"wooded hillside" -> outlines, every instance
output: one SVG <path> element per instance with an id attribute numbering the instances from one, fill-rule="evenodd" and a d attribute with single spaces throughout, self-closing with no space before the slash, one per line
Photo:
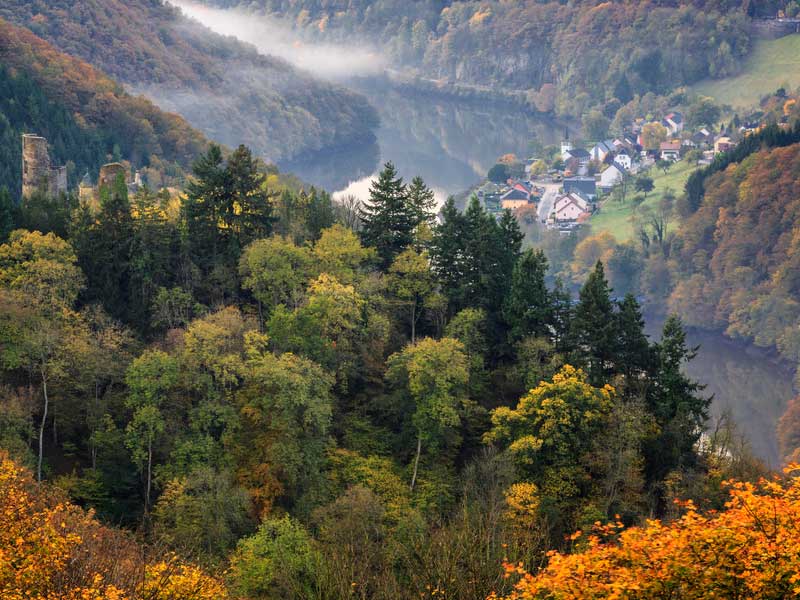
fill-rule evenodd
<path id="1" fill-rule="evenodd" d="M 159 0 L 68 0 L 46 1 L 11 0 L 0 7 L 0 17 L 31 30 L 64 52 L 83 59 L 137 92 L 143 92 L 163 108 L 180 114 L 211 138 L 233 146 L 247 142 L 261 157 L 276 160 L 369 136 L 378 121 L 375 112 L 361 96 L 333 85 L 317 81 L 281 60 L 259 55 L 254 48 L 213 33 Z"/>

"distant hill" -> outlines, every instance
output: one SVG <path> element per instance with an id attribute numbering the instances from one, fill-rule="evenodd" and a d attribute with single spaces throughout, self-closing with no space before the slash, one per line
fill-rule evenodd
<path id="1" fill-rule="evenodd" d="M 354 42 L 365 40 L 380 44 L 395 66 L 415 70 L 427 78 L 529 91 L 531 100 L 541 110 L 581 116 L 590 107 L 600 107 L 611 119 L 617 107 L 636 94 L 654 93 L 665 95 L 682 86 L 710 77 L 721 77 L 739 73 L 740 62 L 751 50 L 750 21 L 757 3 L 744 0 L 630 0 L 617 2 L 536 0 L 462 0 L 361 0 L 204 0 L 209 4 L 259 11 L 281 19 L 310 38 Z M 771 11 L 781 2 L 769 2 Z"/>
<path id="2" fill-rule="evenodd" d="M 736 108 L 747 108 L 756 105 L 761 97 L 784 86 L 793 89 L 800 86 L 800 33 L 775 40 L 757 40 L 753 52 L 743 63 L 741 72 L 733 77 L 717 80 L 705 80 L 692 87 L 692 91 L 714 98 L 718 103 L 731 105 Z"/>
<path id="3" fill-rule="evenodd" d="M 0 17 L 29 29 L 64 52 L 79 57 L 114 77 L 132 91 L 144 93 L 165 109 L 178 112 L 212 139 L 231 145 L 245 143 L 268 160 L 279 160 L 368 137 L 377 123 L 376 113 L 361 96 L 334 85 L 317 81 L 281 60 L 259 55 L 254 48 L 214 33 L 159 0 L 56 0 L 48 1 L 6 0 L 0 6 Z"/>
<path id="4" fill-rule="evenodd" d="M 146 167 L 174 176 L 188 170 L 195 158 L 206 149 L 208 142 L 204 135 L 192 127 L 180 116 L 164 112 L 145 98 L 132 96 L 124 91 L 121 85 L 81 60 L 62 53 L 29 31 L 0 19 L 0 186 L 7 186 L 16 196 L 20 191 L 21 133 L 34 132 L 49 138 L 55 162 L 69 165 L 72 186 L 87 170 L 96 175 L 99 165 L 119 157 L 129 160 L 137 167 Z"/>

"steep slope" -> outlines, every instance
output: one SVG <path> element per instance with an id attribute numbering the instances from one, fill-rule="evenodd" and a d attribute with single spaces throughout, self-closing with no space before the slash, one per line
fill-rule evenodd
<path id="1" fill-rule="evenodd" d="M 133 91 L 144 93 L 163 108 L 179 113 L 210 137 L 230 145 L 245 143 L 265 158 L 278 160 L 369 136 L 377 121 L 375 113 L 362 97 L 341 88 L 317 81 L 282 61 L 260 55 L 252 47 L 215 34 L 158 0 L 7 0 L 0 8 L 0 17 L 27 28 L 65 52 L 83 59 L 119 80 Z"/>
<path id="2" fill-rule="evenodd" d="M 35 132 L 48 138 L 52 147 L 54 160 L 60 164 L 70 164 L 71 185 L 88 169 L 96 175 L 99 165 L 115 157 L 125 158 L 138 167 L 149 167 L 162 173 L 181 174 L 207 146 L 207 139 L 178 115 L 165 113 L 148 100 L 127 94 L 119 84 L 83 61 L 62 53 L 24 28 L 20 28 L 0 19 L 0 184 L 18 195 L 20 187 L 21 142 L 20 135 L 24 132 Z"/>
<path id="3" fill-rule="evenodd" d="M 800 315 L 800 200 L 800 143 L 790 146 L 757 152 L 744 160 L 708 177 L 705 182 L 706 193 L 698 210 L 682 223 L 670 267 L 676 284 L 668 300 L 669 310 L 682 314 L 689 325 L 724 328 L 729 335 L 754 341 L 758 345 L 768 347 L 776 346 L 785 357 L 795 361 L 800 360 L 800 337 L 797 326 Z"/>

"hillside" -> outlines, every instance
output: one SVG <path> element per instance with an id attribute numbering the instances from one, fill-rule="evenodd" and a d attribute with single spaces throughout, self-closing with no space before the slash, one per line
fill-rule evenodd
<path id="1" fill-rule="evenodd" d="M 158 0 L 59 0 L 55 2 L 11 0 L 0 6 L 0 17 L 29 29 L 62 51 L 82 59 L 114 77 L 132 91 L 144 93 L 163 108 L 180 114 L 211 138 L 233 146 L 245 142 L 264 158 L 277 160 L 368 137 L 377 120 L 374 111 L 359 95 L 312 78 L 280 60 L 260 55 L 250 46 L 215 34 Z"/>
<path id="2" fill-rule="evenodd" d="M 578 1 L 570 2 L 527 0 L 518 2 L 465 0 L 452 2 L 440 0 L 375 0 L 360 2 L 309 0 L 205 0 L 216 5 L 261 11 L 300 31 L 313 40 L 366 40 L 380 44 L 396 68 L 406 68 L 429 78 L 529 91 L 532 103 L 540 110 L 580 116 L 589 107 L 598 106 L 611 118 L 620 105 L 629 101 L 634 94 L 668 94 L 677 88 L 710 77 L 723 77 L 739 73 L 739 63 L 751 51 L 750 18 L 742 0 L 686 0 L 619 2 Z"/>
<path id="3" fill-rule="evenodd" d="M 761 97 L 782 87 L 793 89 L 800 86 L 800 34 L 785 37 L 775 40 L 759 40 L 755 42 L 753 51 L 744 61 L 740 72 L 737 76 L 716 80 L 706 80 L 698 83 L 691 88 L 693 92 L 714 98 L 718 103 L 731 105 L 735 108 L 746 108 L 756 105 Z"/>
<path id="4" fill-rule="evenodd" d="M 17 194 L 20 188 L 21 133 L 35 132 L 50 139 L 54 161 L 59 164 L 70 164 L 71 185 L 88 170 L 95 176 L 100 165 L 114 158 L 124 158 L 140 168 L 148 167 L 163 174 L 177 175 L 187 170 L 193 161 L 207 146 L 207 139 L 179 116 L 163 112 L 148 100 L 127 94 L 119 84 L 81 60 L 62 53 L 24 28 L 18 28 L 0 18 L 0 171 L 0 184 Z"/>

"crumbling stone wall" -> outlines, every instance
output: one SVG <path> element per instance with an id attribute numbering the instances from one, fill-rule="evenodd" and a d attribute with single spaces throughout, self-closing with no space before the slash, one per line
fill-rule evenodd
<path id="1" fill-rule="evenodd" d="M 67 174 L 66 167 L 53 167 L 49 156 L 47 140 L 40 136 L 32 134 L 23 134 L 22 139 L 22 196 L 26 197 L 41 189 L 51 196 L 56 196 L 67 191 Z"/>

